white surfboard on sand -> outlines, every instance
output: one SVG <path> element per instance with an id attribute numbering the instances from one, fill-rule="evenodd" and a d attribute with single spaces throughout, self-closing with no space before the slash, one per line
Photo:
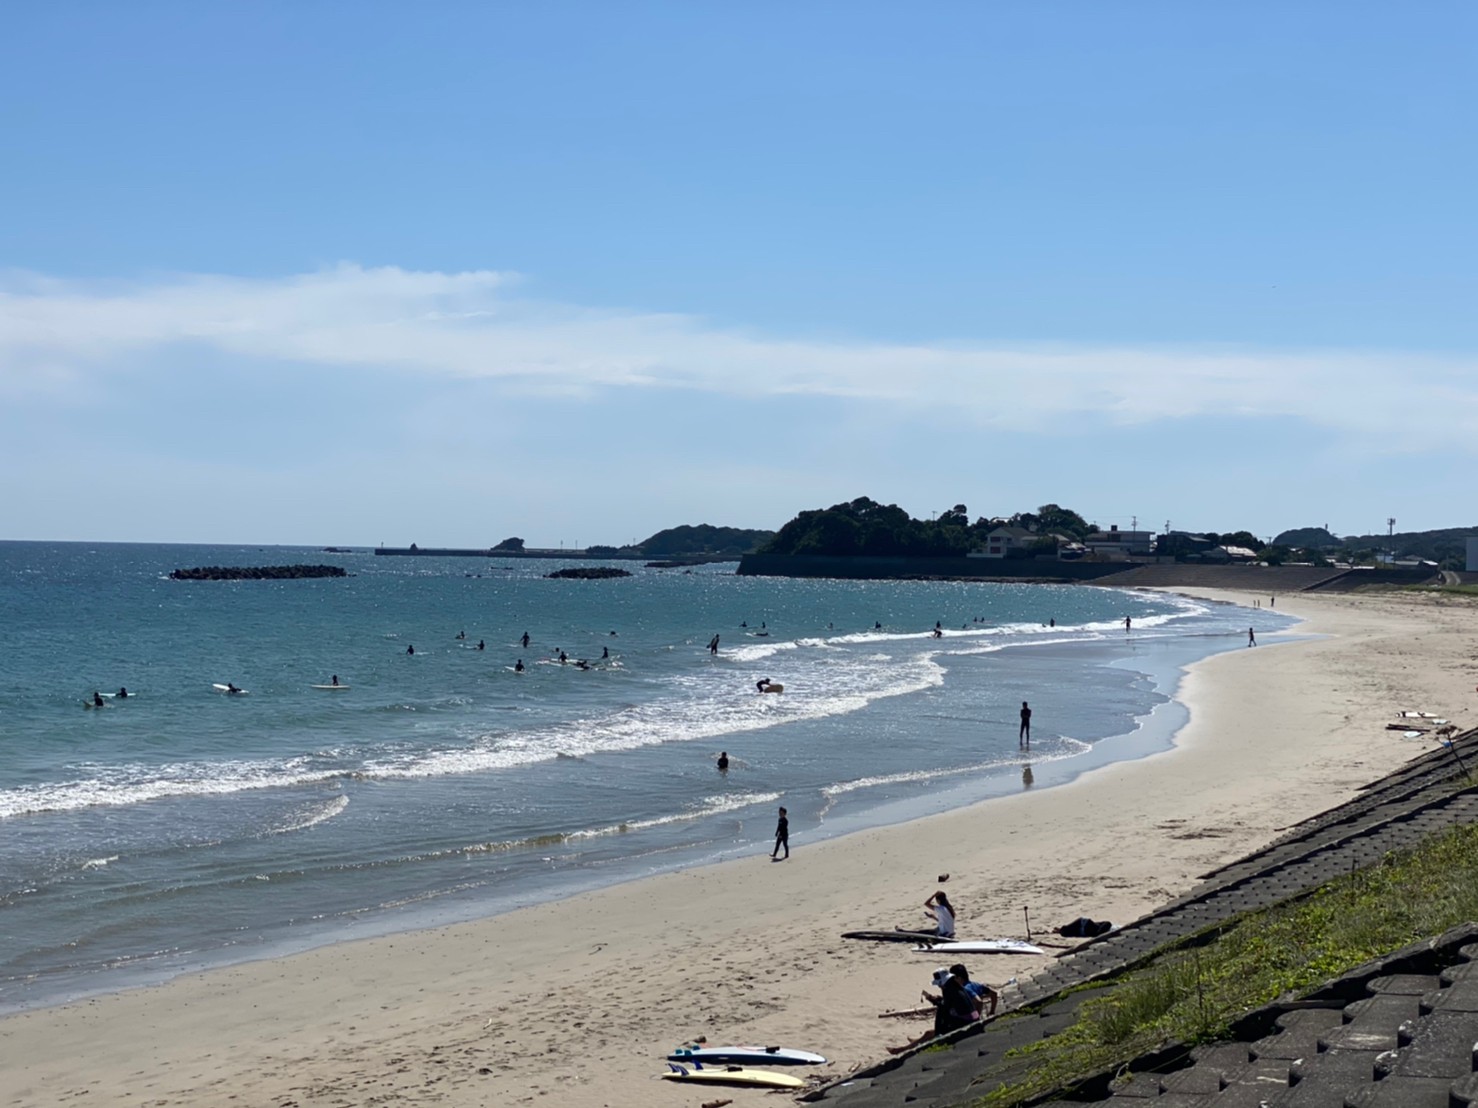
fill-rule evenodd
<path id="1" fill-rule="evenodd" d="M 781 1047 L 739 1046 L 714 1047 L 710 1046 L 678 1048 L 668 1055 L 668 1061 L 681 1062 L 693 1061 L 705 1064 L 762 1065 L 816 1065 L 825 1064 L 827 1060 L 824 1056 L 812 1052 Z"/>
<path id="2" fill-rule="evenodd" d="M 912 952 L 941 955 L 993 954 L 1026 954 L 1041 955 L 1047 953 L 1044 949 L 1023 940 L 1011 939 L 976 941 L 947 941 L 914 947 Z"/>

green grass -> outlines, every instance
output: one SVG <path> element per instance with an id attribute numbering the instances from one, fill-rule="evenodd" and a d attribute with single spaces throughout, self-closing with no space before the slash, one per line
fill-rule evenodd
<path id="1" fill-rule="evenodd" d="M 1301 992 L 1404 945 L 1478 917 L 1478 827 L 1469 826 L 1441 835 L 1414 852 L 1388 856 L 1378 865 L 1333 882 L 1300 899 L 1247 915 L 1159 953 L 1151 962 L 1110 982 L 1082 1006 L 1077 1023 L 1059 1035 L 1011 1053 L 1006 1064 L 1032 1063 L 1028 1076 L 988 1093 L 976 1105 L 1002 1106 L 1024 1103 L 1172 1042 L 1199 1043 L 1224 1039 L 1233 1020 L 1284 995 Z"/>

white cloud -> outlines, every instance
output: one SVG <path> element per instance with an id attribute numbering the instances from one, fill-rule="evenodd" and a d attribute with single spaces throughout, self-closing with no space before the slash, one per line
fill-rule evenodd
<path id="1" fill-rule="evenodd" d="M 516 275 L 486 271 L 451 274 L 341 265 L 317 273 L 263 279 L 198 274 L 105 284 L 14 273 L 0 280 L 0 396 L 76 395 L 79 379 L 132 372 L 148 357 L 185 343 L 249 361 L 387 370 L 431 376 L 499 380 L 516 389 L 582 397 L 608 389 L 664 387 L 753 397 L 799 395 L 853 399 L 948 413 L 977 426 L 1033 431 L 1084 413 L 1123 426 L 1194 416 L 1291 417 L 1348 434 L 1381 433 L 1386 447 L 1398 441 L 1419 449 L 1478 443 L 1478 357 L 1379 352 L 912 344 L 777 337 L 714 327 L 688 316 L 583 308 L 518 297 Z M 1420 435 L 1388 438 L 1400 412 L 1414 413 L 1425 425 Z"/>

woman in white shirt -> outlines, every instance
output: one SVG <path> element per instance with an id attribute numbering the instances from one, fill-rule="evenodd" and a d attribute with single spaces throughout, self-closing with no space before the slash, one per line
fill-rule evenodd
<path id="1" fill-rule="evenodd" d="M 955 935 L 955 914 L 946 894 L 941 890 L 932 895 L 924 904 L 925 914 L 936 920 L 936 933 L 940 938 L 953 939 Z"/>

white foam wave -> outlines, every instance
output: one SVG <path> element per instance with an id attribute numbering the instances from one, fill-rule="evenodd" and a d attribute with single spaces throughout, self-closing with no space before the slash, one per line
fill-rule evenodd
<path id="1" fill-rule="evenodd" d="M 81 864 L 81 868 L 86 869 L 96 869 L 103 868 L 111 863 L 119 860 L 119 855 L 110 856 L 90 859 L 85 861 Z"/>
<path id="2" fill-rule="evenodd" d="M 827 667 L 825 674 L 785 679 L 786 692 L 780 696 L 759 696 L 749 685 L 735 686 L 728 676 L 701 675 L 675 679 L 676 695 L 607 715 L 541 730 L 472 737 L 471 743 L 438 750 L 408 752 L 367 761 L 362 774 L 378 778 L 439 776 L 508 768 L 552 758 L 561 753 L 574 756 L 630 750 L 666 742 L 702 739 L 856 712 L 877 700 L 940 686 L 944 679 L 944 669 L 926 655 L 897 662 L 889 669 L 853 663 Z"/>
<path id="3" fill-rule="evenodd" d="M 324 822 L 343 812 L 349 806 L 350 798 L 346 795 L 340 795 L 298 820 L 283 827 L 271 829 L 270 834 L 281 834 L 303 830 Z"/>
<path id="4" fill-rule="evenodd" d="M 956 767 L 911 771 L 866 777 L 825 786 L 820 790 L 823 796 L 830 798 L 865 789 L 895 784 L 922 782 L 987 773 L 1022 764 L 1017 758 L 1003 758 L 991 761 Z M 1032 751 L 1031 764 L 1040 764 L 1072 757 L 1091 748 L 1089 743 L 1063 735 L 1064 749 L 1045 756 L 1038 750 Z"/>
<path id="5" fill-rule="evenodd" d="M 558 832 L 527 838 L 469 845 L 456 851 L 438 852 L 429 858 L 449 853 L 500 853 L 522 848 L 557 846 L 565 843 L 623 834 L 705 818 L 776 801 L 782 796 L 781 792 L 756 792 L 706 797 L 695 807 L 666 815 L 565 832 Z"/>

